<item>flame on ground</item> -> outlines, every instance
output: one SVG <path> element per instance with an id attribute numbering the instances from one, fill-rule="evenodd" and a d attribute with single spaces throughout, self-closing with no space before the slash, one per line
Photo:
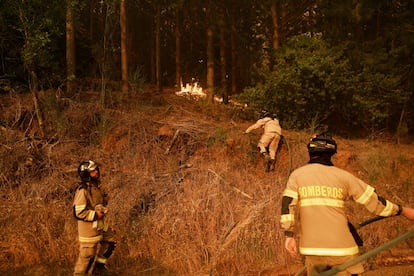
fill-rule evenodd
<path id="1" fill-rule="evenodd" d="M 197 83 L 199 82 L 194 82 L 194 78 L 192 82 L 192 84 L 188 83 L 184 86 L 182 81 L 181 79 L 180 84 L 181 90 L 174 93 L 177 95 L 180 96 L 186 96 L 194 98 L 205 98 L 207 94 L 203 92 L 203 88 Z M 229 98 L 229 103 L 242 108 L 246 108 L 248 104 L 242 104 L 235 101 Z M 214 101 L 218 102 L 219 103 L 223 103 L 223 99 L 222 97 L 214 96 Z"/>
<path id="2" fill-rule="evenodd" d="M 179 96 L 191 96 L 202 97 L 206 97 L 206 93 L 204 93 L 202 88 L 197 82 L 189 83 L 188 83 L 184 86 L 182 82 L 182 80 L 180 86 L 181 86 L 181 90 L 176 92 L 175 94 Z"/>

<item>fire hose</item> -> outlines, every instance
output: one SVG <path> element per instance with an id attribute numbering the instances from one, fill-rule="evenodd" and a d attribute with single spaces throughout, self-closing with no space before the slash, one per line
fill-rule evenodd
<path id="1" fill-rule="evenodd" d="M 379 253 L 380 252 L 389 248 L 404 240 L 414 236 L 414 229 L 412 229 L 394 239 L 366 253 L 359 256 L 354 259 L 343 264 L 337 266 L 327 271 L 318 274 L 318 276 L 327 276 L 334 275 L 339 272 L 344 270 L 349 267 L 354 265 L 362 261 Z"/>
<path id="2" fill-rule="evenodd" d="M 327 271 L 313 275 L 324 276 L 329 276 L 334 275 L 339 272 L 344 270 L 347 268 L 365 260 L 391 247 L 404 240 L 414 236 L 414 229 L 412 229 L 392 240 L 365 253 L 347 262 L 340 265 L 334 267 Z M 371 223 L 384 219 L 389 217 L 380 216 L 376 216 L 363 222 L 354 227 L 351 223 L 348 223 L 351 232 L 358 245 L 358 246 L 362 246 L 362 240 L 359 236 L 356 230 L 357 230 Z M 306 270 L 306 266 L 303 266 L 294 276 L 299 276 Z"/>

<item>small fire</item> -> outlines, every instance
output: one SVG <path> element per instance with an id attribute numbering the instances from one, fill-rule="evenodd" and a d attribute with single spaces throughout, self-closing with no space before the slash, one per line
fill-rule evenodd
<path id="1" fill-rule="evenodd" d="M 194 78 L 192 84 L 188 83 L 184 86 L 182 81 L 181 79 L 180 87 L 181 85 L 181 90 L 176 92 L 175 94 L 179 96 L 191 96 L 202 97 L 206 97 L 206 93 L 204 93 L 202 88 L 196 81 L 195 83 Z"/>
<path id="2" fill-rule="evenodd" d="M 204 98 L 206 97 L 206 93 L 204 93 L 202 88 L 197 82 L 196 83 L 194 78 L 193 77 L 191 83 L 192 84 L 188 83 L 184 86 L 182 81 L 181 79 L 180 84 L 181 90 L 174 93 L 177 94 L 175 95 L 189 97 L 196 100 L 199 98 Z M 229 97 L 228 102 L 234 106 L 236 106 L 242 108 L 246 108 L 248 104 L 242 104 L 237 102 L 233 100 Z M 223 98 L 216 95 L 215 95 L 213 99 L 217 102 L 219 103 L 223 103 Z"/>

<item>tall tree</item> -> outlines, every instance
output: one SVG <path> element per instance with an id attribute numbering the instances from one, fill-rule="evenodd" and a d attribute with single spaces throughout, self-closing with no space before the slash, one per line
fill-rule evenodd
<path id="1" fill-rule="evenodd" d="M 212 19 L 212 5 L 213 5 L 211 1 L 208 1 L 206 9 L 206 13 L 207 27 L 206 29 L 207 43 L 206 51 L 207 55 L 207 80 L 206 84 L 207 94 L 207 98 L 208 102 L 213 103 L 214 99 L 214 46 L 213 41 L 214 37 L 214 33 Z"/>
<path id="2" fill-rule="evenodd" d="M 176 15 L 175 28 L 175 72 L 176 74 L 175 83 L 179 90 L 182 83 L 181 62 L 181 25 L 182 11 L 182 7 L 183 6 L 179 5 L 176 8 L 176 12 L 175 17 Z"/>
<path id="3" fill-rule="evenodd" d="M 120 0 L 120 18 L 121 40 L 121 66 L 122 92 L 128 92 L 129 85 L 128 82 L 128 71 L 127 38 L 127 23 L 126 4 L 126 0 Z"/>
<path id="4" fill-rule="evenodd" d="M 231 63 L 230 68 L 231 75 L 230 73 L 231 79 L 231 92 L 233 95 L 237 94 L 237 53 L 236 30 L 235 21 L 234 15 L 231 15 L 230 20 L 230 29 L 231 27 L 230 36 L 230 61 Z"/>
<path id="5" fill-rule="evenodd" d="M 225 10 L 221 10 L 220 19 L 220 74 L 222 92 L 222 95 L 223 103 L 227 104 L 229 99 L 228 86 L 227 79 L 228 81 L 227 66 L 227 56 L 226 52 L 227 48 L 227 39 L 226 39 L 228 32 L 227 33 Z"/>
<path id="6" fill-rule="evenodd" d="M 273 0 L 271 4 L 271 11 L 273 35 L 272 43 L 273 49 L 275 49 L 279 48 L 280 43 L 279 38 L 279 21 L 278 4 L 276 0 Z"/>
<path id="7" fill-rule="evenodd" d="M 24 1 L 22 0 L 17 2 L 16 10 L 19 20 L 18 27 L 24 40 L 21 52 L 24 67 L 28 75 L 30 91 L 32 92 L 36 115 L 39 125 L 39 134 L 44 137 L 46 133 L 44 122 L 43 113 L 38 94 L 40 85 L 44 84 L 39 82 L 39 74 L 46 79 L 55 64 L 54 57 L 54 53 L 56 51 L 55 41 L 63 35 L 64 22 L 61 20 L 65 18 L 65 2 L 51 1 L 45 5 L 42 1 Z M 55 26 L 60 24 L 61 28 Z"/>
<path id="8" fill-rule="evenodd" d="M 157 91 L 158 93 L 162 93 L 162 82 L 161 77 L 162 73 L 161 68 L 161 43 L 160 39 L 161 33 L 161 8 L 159 4 L 157 4 L 156 7 L 156 20 L 155 41 L 155 46 L 156 72 L 156 83 Z"/>
<path id="9" fill-rule="evenodd" d="M 119 6 L 117 2 L 113 0 L 108 0 L 106 1 L 102 1 L 98 3 L 97 15 L 99 16 L 98 20 L 101 20 L 99 28 L 100 27 L 102 31 L 94 45 L 98 50 L 96 56 L 99 65 L 101 77 L 101 84 L 100 103 L 103 107 L 106 103 L 107 87 L 108 82 L 113 76 L 112 68 L 119 68 L 118 66 L 119 56 L 111 54 L 117 49 L 119 49 L 119 20 L 119 15 L 118 10 Z M 119 70 L 116 70 L 116 76 L 119 76 Z"/>
<path id="10" fill-rule="evenodd" d="M 73 0 L 67 0 L 66 3 L 66 64 L 67 68 L 66 83 L 66 90 L 69 96 L 73 91 L 73 83 L 76 78 L 76 60 L 75 33 L 74 12 L 74 8 L 77 2 Z"/>

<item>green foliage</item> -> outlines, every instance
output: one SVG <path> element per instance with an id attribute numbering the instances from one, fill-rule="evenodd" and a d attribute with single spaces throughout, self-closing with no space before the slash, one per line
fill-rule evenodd
<path id="1" fill-rule="evenodd" d="M 277 1 L 277 10 L 281 13 L 278 34 L 280 48 L 272 49 L 273 31 L 269 5 L 275 1 L 200 1 L 167 0 L 153 1 L 146 0 L 128 2 L 128 26 L 128 63 L 131 68 L 137 68 L 130 77 L 132 86 L 139 89 L 147 80 L 154 81 L 154 12 L 157 6 L 161 5 L 161 52 L 163 83 L 167 85 L 175 82 L 175 27 L 177 23 L 181 26 L 181 72 L 184 83 L 194 77 L 201 83 L 205 82 L 206 70 L 206 38 L 204 34 L 208 21 L 205 16 L 207 6 L 212 9 L 211 16 L 217 42 L 221 31 L 219 27 L 225 25 L 227 69 L 237 92 L 249 86 L 240 97 L 252 108 L 259 110 L 265 109 L 278 112 L 284 126 L 293 128 L 316 127 L 320 124 L 335 125 L 352 129 L 358 127 L 369 132 L 384 128 L 394 131 L 404 108 L 407 129 L 414 133 L 414 113 L 407 108 L 412 104 L 414 43 L 412 19 L 414 15 L 413 1 L 307 1 Z M 36 72 L 41 88 L 58 87 L 65 79 L 65 13 L 68 4 L 72 7 L 75 24 L 76 46 L 76 75 L 79 79 L 100 76 L 103 81 L 120 79 L 119 0 L 96 1 L 92 2 L 73 0 L 64 1 L 18 0 L 0 0 L 0 48 L 1 56 L 0 77 L 7 80 L 6 92 L 12 90 L 7 86 L 23 79 L 28 85 L 28 69 Z M 221 70 L 218 60 L 220 43 L 215 43 L 216 61 L 216 80 Z M 179 22 L 175 16 L 180 8 L 183 12 Z M 102 85 L 102 102 L 105 102 L 106 89 Z"/>
<path id="2" fill-rule="evenodd" d="M 265 74 L 265 81 L 245 90 L 240 98 L 255 108 L 271 111 L 277 114 L 285 127 L 302 128 L 308 125 L 310 121 L 321 121 L 325 120 L 334 113 L 342 113 L 343 104 L 347 104 L 346 98 L 353 92 L 349 88 L 350 68 L 340 49 L 329 48 L 322 40 L 304 36 L 298 36 L 291 39 L 285 46 L 275 53 L 276 64 L 271 72 Z"/>
<path id="3" fill-rule="evenodd" d="M 225 145 L 228 134 L 227 130 L 222 128 L 218 128 L 214 134 L 207 140 L 207 146 L 210 147 L 215 144 L 218 143 L 221 145 Z"/>
<path id="4" fill-rule="evenodd" d="M 43 112 L 44 110 L 45 119 L 50 127 L 50 135 L 54 135 L 57 133 L 61 133 L 65 131 L 68 131 L 68 127 L 69 123 L 64 111 L 61 105 L 58 100 L 60 98 L 54 93 L 45 93 L 40 99 Z"/>
<path id="5" fill-rule="evenodd" d="M 109 131 L 111 127 L 111 120 L 110 122 L 111 115 L 106 112 L 97 112 L 96 114 L 95 112 L 94 118 L 96 133 L 97 137 L 99 141 L 95 141 L 99 144 L 103 137 L 107 136 L 106 135 Z"/>
<path id="6" fill-rule="evenodd" d="M 366 170 L 369 172 L 368 179 L 369 183 L 376 183 L 386 171 L 386 167 L 389 161 L 389 157 L 385 155 L 382 152 L 378 151 L 379 152 L 375 152 L 367 158 L 365 166 L 366 166 Z"/>
<path id="7" fill-rule="evenodd" d="M 353 50 L 349 55 L 349 59 L 353 66 L 357 80 L 354 84 L 356 92 L 352 100 L 358 106 L 365 111 L 359 114 L 360 124 L 365 125 L 365 127 L 371 129 L 371 132 L 384 128 L 395 130 L 401 113 L 404 107 L 408 101 L 411 93 L 404 88 L 404 79 L 407 77 L 405 72 L 410 70 L 405 66 L 401 66 L 400 61 L 400 50 L 392 51 L 386 50 L 381 42 L 373 42 L 362 45 L 364 50 Z"/>
<path id="8" fill-rule="evenodd" d="M 20 19 L 12 22 L 17 30 L 22 34 L 24 41 L 21 50 L 21 56 L 25 67 L 38 70 L 40 76 L 40 80 L 44 79 L 50 81 L 54 81 L 60 77 L 56 74 L 62 66 L 63 59 L 57 55 L 61 49 L 60 44 L 56 42 L 65 34 L 64 26 L 65 2 L 59 1 L 48 1 L 46 5 L 43 1 L 31 0 L 33 1 L 22 1 L 17 4 L 14 17 Z"/>
<path id="9" fill-rule="evenodd" d="M 146 81 L 146 77 L 145 77 L 143 69 L 141 66 L 137 66 L 135 69 L 135 70 L 130 71 L 128 79 L 132 89 L 132 91 L 141 91 Z"/>
<path id="10" fill-rule="evenodd" d="M 249 147 L 247 152 L 248 160 L 252 163 L 257 163 L 257 161 L 259 158 L 259 156 L 257 144 L 251 143 L 249 143 Z"/>
<path id="11" fill-rule="evenodd" d="M 399 115 L 404 104 L 408 99 L 409 95 L 401 87 L 401 69 L 397 69 L 390 74 L 389 68 L 400 68 L 394 63 L 398 60 L 388 51 L 365 52 L 354 43 L 344 43 L 338 46 L 331 46 L 321 39 L 303 35 L 291 38 L 285 46 L 275 52 L 275 59 L 276 63 L 272 71 L 263 73 L 265 80 L 253 87 L 247 88 L 238 98 L 257 110 L 266 110 L 277 113 L 284 127 L 301 129 L 309 127 L 313 129 L 324 123 L 332 128 L 338 127 L 352 129 L 358 127 L 371 131 L 386 127 L 395 127 L 397 121 L 390 125 L 389 119 Z"/>

